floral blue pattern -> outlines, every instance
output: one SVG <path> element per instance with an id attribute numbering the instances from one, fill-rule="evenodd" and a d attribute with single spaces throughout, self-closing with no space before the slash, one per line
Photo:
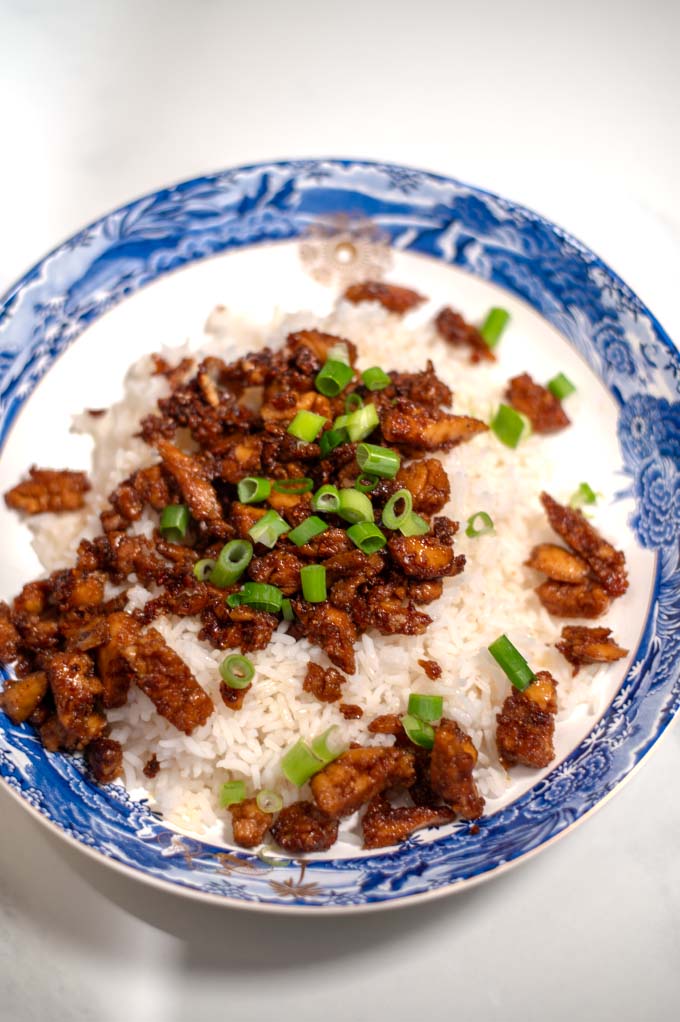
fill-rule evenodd
<path id="1" fill-rule="evenodd" d="M 642 546 L 658 552 L 655 592 L 642 642 L 628 676 L 607 712 L 573 753 L 520 799 L 479 823 L 478 830 L 465 823 L 431 842 L 416 834 L 399 849 L 345 859 L 263 862 L 255 857 L 173 834 L 160 820 L 118 788 L 92 786 L 77 758 L 47 753 L 28 729 L 0 719 L 0 774 L 8 788 L 77 842 L 143 875 L 231 902 L 300 908 L 369 906 L 425 894 L 486 875 L 540 847 L 590 811 L 627 776 L 669 724 L 680 704 L 680 582 L 678 574 L 678 533 L 680 518 L 680 360 L 669 339 L 642 303 L 599 259 L 569 235 L 523 207 L 458 182 L 414 169 L 359 161 L 303 160 L 238 168 L 179 184 L 138 200 L 96 222 L 51 253 L 11 289 L 0 305 L 0 442 L 4 439 L 19 409 L 62 350 L 108 308 L 173 269 L 233 248 L 298 237 L 321 218 L 346 214 L 372 219 L 396 247 L 438 258 L 503 287 L 525 300 L 566 336 L 595 371 L 620 405 L 619 440 L 634 507 L 632 525 Z"/>

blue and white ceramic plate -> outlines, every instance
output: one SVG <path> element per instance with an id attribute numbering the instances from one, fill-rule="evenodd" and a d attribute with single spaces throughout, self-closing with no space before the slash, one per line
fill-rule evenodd
<path id="1" fill-rule="evenodd" d="M 275 306 L 312 309 L 329 304 L 327 285 L 341 278 L 348 250 L 361 253 L 365 272 L 381 273 L 392 259 L 391 278 L 456 305 L 472 316 L 497 303 L 509 307 L 528 339 L 532 360 L 551 352 L 550 364 L 579 372 L 591 400 L 592 428 L 618 479 L 620 497 L 612 510 L 627 538 L 632 582 L 620 633 L 633 652 L 628 668 L 614 669 L 601 716 L 566 731 L 555 768 L 511 792 L 511 799 L 473 828 L 466 824 L 438 834 L 416 835 L 398 849 L 339 858 L 274 863 L 172 831 L 118 787 L 94 787 L 76 758 L 45 752 L 30 730 L 0 718 L 0 773 L 7 787 L 54 830 L 113 865 L 151 882 L 228 905 L 310 913 L 384 907 L 450 892 L 490 876 L 544 847 L 597 807 L 630 774 L 668 726 L 680 704 L 680 584 L 678 572 L 678 530 L 680 526 L 680 358 L 667 336 L 647 309 L 620 279 L 578 241 L 527 209 L 453 180 L 399 166 L 340 160 L 308 160 L 238 168 L 166 188 L 103 217 L 52 252 L 11 289 L 0 305 L 0 425 L 2 490 L 34 461 L 56 465 L 84 463 L 87 450 L 69 432 L 70 417 L 84 406 L 101 407 L 116 397 L 125 368 L 136 356 L 192 334 L 219 301 L 265 321 Z M 3 510 L 4 570 L 1 596 L 7 598 L 39 570 L 24 526 Z M 330 264 L 326 234 L 340 230 L 349 235 L 349 249 L 332 248 Z"/>

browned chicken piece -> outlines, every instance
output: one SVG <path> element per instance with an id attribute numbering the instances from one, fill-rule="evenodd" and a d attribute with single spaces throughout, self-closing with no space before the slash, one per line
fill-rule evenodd
<path id="1" fill-rule="evenodd" d="M 263 439 L 260 435 L 239 435 L 230 441 L 221 453 L 219 461 L 219 475 L 222 480 L 235 485 L 244 477 L 258 475 L 261 471 L 261 460 Z"/>
<path id="2" fill-rule="evenodd" d="M 176 481 L 194 520 L 208 522 L 214 530 L 222 524 L 222 509 L 208 475 L 207 471 L 198 456 L 186 454 L 167 440 L 161 439 L 155 444 L 163 460 L 163 465 Z"/>
<path id="3" fill-rule="evenodd" d="M 338 708 L 343 717 L 348 720 L 359 719 L 363 716 L 363 712 L 362 708 L 355 704 L 340 703 Z"/>
<path id="4" fill-rule="evenodd" d="M 15 660 L 17 653 L 17 645 L 20 637 L 11 619 L 11 614 L 9 606 L 5 602 L 0 602 L 0 660 L 6 663 Z"/>
<path id="5" fill-rule="evenodd" d="M 106 709 L 121 707 L 126 703 L 133 674 L 127 660 L 123 655 L 122 648 L 127 638 L 129 616 L 123 612 L 116 612 L 107 617 L 108 639 L 96 652 L 96 660 L 97 672 L 102 685 L 102 704 Z"/>
<path id="6" fill-rule="evenodd" d="M 408 599 L 414 603 L 420 605 L 426 605 L 440 598 L 442 594 L 443 588 L 442 581 L 439 579 L 419 582 L 410 582 L 408 589 Z"/>
<path id="7" fill-rule="evenodd" d="M 152 779 L 156 777 L 160 770 L 160 764 L 155 752 L 145 764 L 142 771 L 147 778 Z"/>
<path id="8" fill-rule="evenodd" d="M 525 373 L 510 380 L 506 394 L 506 398 L 513 408 L 528 418 L 534 431 L 543 434 L 549 434 L 565 428 L 570 425 L 570 420 L 564 411 L 560 401 L 552 392 L 542 385 L 535 383 L 529 374 Z"/>
<path id="9" fill-rule="evenodd" d="M 416 450 L 448 450 L 462 443 L 470 440 L 479 433 L 487 431 L 488 426 L 479 420 L 466 415 L 454 415 L 402 399 L 397 399 L 396 404 L 383 408 L 380 413 L 380 424 L 384 439 L 389 444 L 400 444 Z"/>
<path id="10" fill-rule="evenodd" d="M 228 807 L 232 818 L 234 841 L 240 846 L 246 848 L 252 848 L 262 843 L 273 822 L 273 814 L 263 812 L 257 805 L 256 798 L 252 797 Z"/>
<path id="11" fill-rule="evenodd" d="M 568 544 L 577 553 L 587 561 L 593 574 L 612 597 L 622 596 L 628 586 L 628 581 L 623 552 L 617 550 L 599 534 L 597 530 L 590 524 L 580 510 L 561 505 L 545 492 L 540 495 L 551 526 Z"/>
<path id="12" fill-rule="evenodd" d="M 118 741 L 105 737 L 100 737 L 93 740 L 86 748 L 85 755 L 88 765 L 96 781 L 100 783 L 109 783 L 123 774 L 123 752 L 122 747 Z"/>
<path id="13" fill-rule="evenodd" d="M 452 402 L 453 395 L 450 389 L 436 374 L 432 360 L 427 360 L 426 369 L 418 372 L 408 373 L 393 371 L 389 373 L 391 384 L 383 393 L 390 401 L 395 397 L 406 398 L 416 403 L 436 407 L 442 405 L 449 407 Z"/>
<path id="14" fill-rule="evenodd" d="M 56 713 L 51 713 L 46 718 L 38 727 L 41 743 L 48 752 L 55 752 L 62 748 L 70 751 L 78 750 L 82 748 L 82 744 L 76 740 L 72 740 L 66 730 L 60 722 Z"/>
<path id="15" fill-rule="evenodd" d="M 248 535 L 249 529 L 266 513 L 266 509 L 249 505 L 242 504 L 239 502 L 234 502 L 231 506 L 229 516 L 229 522 L 235 529 L 238 537 L 245 539 L 251 539 Z"/>
<path id="16" fill-rule="evenodd" d="M 49 580 L 50 584 L 50 590 L 49 603 L 58 607 L 60 611 L 90 609 L 98 606 L 102 603 L 104 595 L 105 577 L 101 572 L 84 575 L 76 569 L 68 569 L 53 573 Z"/>
<path id="17" fill-rule="evenodd" d="M 184 358 L 177 364 L 173 366 L 157 353 L 153 353 L 151 357 L 153 361 L 154 365 L 153 375 L 163 375 L 168 379 L 171 389 L 175 389 L 184 382 L 195 364 L 193 359 L 189 357 Z"/>
<path id="18" fill-rule="evenodd" d="M 172 495 L 160 465 L 154 465 L 134 472 L 128 479 L 123 482 L 110 494 L 108 499 L 114 510 L 126 523 L 138 520 L 147 504 L 159 511 L 171 502 Z"/>
<path id="19" fill-rule="evenodd" d="M 556 684 L 550 672 L 542 671 L 537 674 L 535 680 L 522 692 L 516 689 L 507 697 L 497 718 L 496 741 L 501 762 L 506 768 L 516 764 L 539 768 L 547 767 L 554 758 L 553 738 L 555 727 L 555 715 L 557 711 Z"/>
<path id="20" fill-rule="evenodd" d="M 85 494 L 91 487 L 85 473 L 79 471 L 42 469 L 32 466 L 29 471 L 29 476 L 5 494 L 5 500 L 8 507 L 30 514 L 79 510 L 84 506 Z"/>
<path id="21" fill-rule="evenodd" d="M 237 711 L 242 709 L 245 698 L 252 687 L 250 684 L 242 688 L 237 689 L 227 685 L 223 680 L 220 684 L 220 695 L 225 706 L 233 711 Z"/>
<path id="22" fill-rule="evenodd" d="M 591 581 L 578 584 L 572 584 L 548 580 L 537 587 L 535 591 L 544 607 L 553 615 L 563 617 L 593 619 L 601 616 L 608 608 L 611 601 L 610 597 L 603 587 Z"/>
<path id="23" fill-rule="evenodd" d="M 67 616 L 62 615 L 59 622 L 59 628 L 65 639 L 65 647 L 67 651 L 77 650 L 83 652 L 89 651 L 105 644 L 109 638 L 108 616 L 90 616 L 83 618 L 79 615 L 75 615 L 67 620 Z"/>
<path id="24" fill-rule="evenodd" d="M 265 649 L 271 640 L 272 635 L 280 620 L 273 614 L 255 609 L 245 604 L 234 608 L 229 612 L 235 629 L 230 646 L 238 645 L 243 653 Z"/>
<path id="25" fill-rule="evenodd" d="M 372 585 L 365 598 L 356 599 L 352 607 L 352 618 L 362 631 L 371 626 L 375 627 L 383 634 L 403 634 L 408 635 L 423 634 L 432 621 L 428 615 L 416 610 L 410 605 L 403 606 L 403 598 L 392 583 Z"/>
<path id="26" fill-rule="evenodd" d="M 396 477 L 397 481 L 411 492 L 413 499 L 413 510 L 418 513 L 433 514 L 441 510 L 450 498 L 450 485 L 447 473 L 438 459 L 420 459 L 401 467 Z"/>
<path id="27" fill-rule="evenodd" d="M 366 281 L 348 286 L 343 296 L 347 300 L 355 304 L 370 301 L 378 302 L 388 311 L 401 315 L 406 313 L 427 300 L 424 296 L 413 290 L 405 287 L 378 281 Z"/>
<path id="28" fill-rule="evenodd" d="M 325 669 L 320 665 L 310 661 L 308 665 L 303 685 L 304 691 L 313 695 L 321 702 L 331 703 L 339 701 L 342 695 L 342 686 L 346 680 L 340 672 L 333 667 Z"/>
<path id="29" fill-rule="evenodd" d="M 351 551 L 355 549 L 354 545 L 343 528 L 329 527 L 327 531 L 315 537 L 307 543 L 297 549 L 297 556 L 305 558 L 306 560 L 321 561 L 332 557 L 339 553 Z"/>
<path id="30" fill-rule="evenodd" d="M 379 793 L 392 786 L 408 787 L 415 781 L 414 754 L 409 750 L 393 747 L 359 747 L 348 750 L 312 778 L 311 783 L 312 794 L 318 807 L 330 817 L 348 816 Z"/>
<path id="31" fill-rule="evenodd" d="M 385 796 L 381 794 L 371 800 L 362 820 L 362 829 L 365 848 L 375 848 L 398 844 L 423 827 L 436 827 L 452 822 L 456 814 L 444 806 L 436 807 L 418 806 L 398 808 L 393 807 Z"/>
<path id="32" fill-rule="evenodd" d="M 338 821 L 329 817 L 310 801 L 298 801 L 283 809 L 271 829 L 272 836 L 279 846 L 290 853 L 297 854 L 324 851 L 328 849 L 335 843 L 338 833 Z"/>
<path id="33" fill-rule="evenodd" d="M 58 720 L 66 733 L 69 747 L 83 748 L 96 738 L 102 735 L 106 727 L 106 718 L 100 707 L 103 688 L 101 682 L 94 674 L 92 661 L 86 654 L 74 652 L 51 654 L 47 668 L 47 677 L 55 702 Z"/>
<path id="34" fill-rule="evenodd" d="M 561 640 L 556 643 L 556 647 L 574 667 L 574 675 L 578 672 L 580 665 L 595 663 L 610 663 L 623 658 L 628 654 L 628 650 L 621 648 L 612 637 L 611 629 L 602 627 L 564 626 L 561 635 Z"/>
<path id="35" fill-rule="evenodd" d="M 247 573 L 252 580 L 263 583 L 267 583 L 278 587 L 285 596 L 289 596 L 300 589 L 300 563 L 295 555 L 277 546 L 271 552 L 259 557 L 253 558 L 248 566 Z"/>
<path id="36" fill-rule="evenodd" d="M 470 324 L 458 313 L 449 307 L 445 307 L 440 311 L 435 320 L 435 326 L 440 336 L 451 345 L 458 347 L 468 347 L 470 351 L 470 360 L 474 365 L 483 360 L 495 361 L 495 357 L 492 351 L 477 328 Z"/>
<path id="37" fill-rule="evenodd" d="M 426 675 L 432 680 L 438 680 L 442 675 L 442 669 L 440 664 L 435 660 L 419 659 L 418 663 L 422 668 Z"/>
<path id="38" fill-rule="evenodd" d="M 436 579 L 444 576 L 454 576 L 463 570 L 465 563 L 465 555 L 455 555 L 451 546 L 441 542 L 435 535 L 429 534 L 422 536 L 393 536 L 388 542 L 388 548 L 394 560 L 406 576 L 426 580 Z"/>
<path id="39" fill-rule="evenodd" d="M 477 751 L 471 739 L 454 721 L 444 718 L 436 728 L 430 763 L 430 783 L 433 791 L 458 814 L 466 819 L 478 819 L 483 813 L 485 800 L 479 793 L 472 774 L 478 758 Z"/>
<path id="40" fill-rule="evenodd" d="M 555 544 L 544 543 L 533 547 L 526 565 L 546 575 L 552 580 L 574 584 L 584 582 L 588 579 L 590 570 L 587 562 L 577 555 Z"/>
<path id="41" fill-rule="evenodd" d="M 376 734 L 390 735 L 394 736 L 396 740 L 395 744 L 402 747 L 411 748 L 411 743 L 402 725 L 400 715 L 395 713 L 386 713 L 374 718 L 368 725 L 367 729 L 369 733 Z"/>
<path id="42" fill-rule="evenodd" d="M 29 674 L 19 680 L 6 681 L 4 690 L 0 694 L 0 707 L 9 717 L 14 724 L 20 724 L 27 720 L 34 713 L 47 691 L 47 677 L 44 671 Z"/>
<path id="43" fill-rule="evenodd" d="M 345 344 L 348 352 L 349 364 L 354 366 L 357 358 L 357 349 L 354 343 L 344 338 L 316 330 L 312 329 L 294 332 L 288 335 L 286 342 L 286 351 L 297 352 L 301 348 L 308 348 L 318 359 L 317 371 L 327 360 L 329 350 L 337 344 Z"/>
<path id="44" fill-rule="evenodd" d="M 357 632 L 354 624 L 346 612 L 331 605 L 327 602 L 314 604 L 299 600 L 294 600 L 292 606 L 296 619 L 289 631 L 290 634 L 305 635 L 309 641 L 323 649 L 334 664 L 347 674 L 354 675 L 356 668 L 355 654 L 353 645 L 357 638 Z"/>

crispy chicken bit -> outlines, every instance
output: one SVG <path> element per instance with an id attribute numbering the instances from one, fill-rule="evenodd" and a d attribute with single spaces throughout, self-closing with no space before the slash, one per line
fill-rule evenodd
<path id="1" fill-rule="evenodd" d="M 272 836 L 279 846 L 289 852 L 296 854 L 328 850 L 338 838 L 338 821 L 329 817 L 310 801 L 298 801 L 283 809 L 271 829 Z"/>
<path id="2" fill-rule="evenodd" d="M 476 435 L 487 430 L 488 426 L 479 420 L 466 415 L 452 415 L 437 409 L 417 404 L 406 399 L 399 398 L 394 405 L 384 407 L 380 413 L 380 423 L 384 439 L 390 444 L 401 444 L 416 450 L 448 450 L 461 443 L 469 441 Z"/>
<path id="3" fill-rule="evenodd" d="M 536 587 L 536 592 L 541 602 L 548 612 L 556 616 L 575 618 L 593 619 L 601 616 L 608 608 L 610 604 L 610 597 L 603 587 L 590 581 L 578 584 L 571 584 L 549 580 Z"/>
<path id="4" fill-rule="evenodd" d="M 389 311 L 401 315 L 406 313 L 426 301 L 426 298 L 414 290 L 404 287 L 377 281 L 366 281 L 349 286 L 342 297 L 355 304 L 368 301 L 376 301 Z"/>
<path id="5" fill-rule="evenodd" d="M 8 507 L 19 510 L 31 515 L 44 512 L 57 512 L 78 510 L 84 506 L 84 494 L 91 488 L 85 473 L 78 471 L 42 469 L 32 466 L 29 471 L 29 476 L 5 494 L 5 500 Z"/>
<path id="6" fill-rule="evenodd" d="M 391 399 L 395 397 L 407 398 L 411 401 L 428 406 L 451 406 L 453 396 L 449 386 L 437 377 L 432 360 L 428 359 L 425 370 L 412 373 L 398 372 L 394 371 L 390 372 L 391 385 L 386 389 L 385 395 Z"/>
<path id="7" fill-rule="evenodd" d="M 359 719 L 362 717 L 364 712 L 362 708 L 355 704 L 340 703 L 338 708 L 343 717 L 348 720 Z"/>
<path id="8" fill-rule="evenodd" d="M 432 680 L 438 680 L 442 675 L 442 669 L 440 664 L 435 660 L 419 659 L 418 663 L 422 668 L 426 675 Z"/>
<path id="9" fill-rule="evenodd" d="M 258 582 L 271 584 L 279 588 L 285 596 L 289 596 L 300 589 L 300 563 L 294 554 L 282 549 L 276 548 L 264 556 L 253 558 L 248 567 L 248 574 L 251 579 Z"/>
<path id="10" fill-rule="evenodd" d="M 286 341 L 286 351 L 296 354 L 302 347 L 310 350 L 318 360 L 316 366 L 310 371 L 315 374 L 327 360 L 329 349 L 340 343 L 345 344 L 347 348 L 350 365 L 354 367 L 357 357 L 357 349 L 354 343 L 336 335 L 328 334 L 315 329 L 297 331 L 289 334 Z"/>
<path id="11" fill-rule="evenodd" d="M 477 751 L 471 739 L 454 721 L 443 719 L 435 730 L 435 738 L 430 761 L 430 783 L 433 791 L 465 819 L 477 819 L 484 813 L 484 799 L 479 793 L 473 778 L 473 772 L 478 756 Z"/>
<path id="12" fill-rule="evenodd" d="M 252 686 L 251 684 L 239 689 L 233 688 L 223 681 L 220 684 L 220 695 L 225 706 L 229 709 L 236 711 L 242 709 L 245 698 Z"/>
<path id="13" fill-rule="evenodd" d="M 327 603 L 310 604 L 305 601 L 295 600 L 292 604 L 296 619 L 289 633 L 308 636 L 309 641 L 323 649 L 334 664 L 347 674 L 352 675 L 356 669 L 355 653 L 353 647 L 357 637 L 357 631 L 350 617 L 346 612 Z"/>
<path id="14" fill-rule="evenodd" d="M 47 677 L 55 702 L 58 719 L 66 734 L 69 748 L 83 748 L 96 738 L 101 736 L 106 726 L 106 719 L 99 706 L 102 693 L 102 685 L 99 679 L 94 675 L 92 661 L 85 653 L 56 653 L 50 656 L 47 668 Z"/>
<path id="15" fill-rule="evenodd" d="M 334 668 L 325 669 L 320 665 L 310 661 L 308 665 L 303 685 L 303 690 L 313 695 L 321 702 L 331 703 L 339 701 L 342 695 L 342 686 L 346 680 L 340 672 Z"/>
<path id="16" fill-rule="evenodd" d="M 422 806 L 395 808 L 384 795 L 380 794 L 371 800 L 362 820 L 362 828 L 365 848 L 375 848 L 398 844 L 416 831 L 425 827 L 436 827 L 452 822 L 456 814 L 444 806 L 434 808 Z"/>
<path id="17" fill-rule="evenodd" d="M 207 471 L 198 456 L 185 454 L 166 439 L 157 440 L 156 446 L 163 460 L 163 465 L 176 481 L 194 520 L 208 522 L 212 528 L 219 532 L 222 521 L 222 510 L 214 489 L 209 479 Z"/>
<path id="18" fill-rule="evenodd" d="M 580 665 L 595 663 L 609 663 L 621 659 L 627 655 L 629 651 L 619 646 L 611 636 L 611 629 L 601 627 L 563 626 L 561 636 L 561 640 L 556 643 L 556 647 L 574 667 L 574 675 L 578 672 Z"/>
<path id="19" fill-rule="evenodd" d="M 396 740 L 395 744 L 402 747 L 411 748 L 411 743 L 402 725 L 400 715 L 395 713 L 386 713 L 374 718 L 369 724 L 367 730 L 373 734 L 393 735 Z"/>
<path id="20" fill-rule="evenodd" d="M 624 554 L 602 538 L 595 528 L 590 524 L 580 510 L 561 505 L 545 492 L 540 496 L 551 526 L 578 554 L 587 561 L 593 574 L 612 597 L 621 596 L 627 589 L 628 583 Z"/>
<path id="21" fill-rule="evenodd" d="M 441 510 L 450 499 L 450 485 L 448 476 L 440 461 L 436 459 L 421 459 L 401 467 L 396 477 L 397 482 L 408 489 L 413 497 L 413 510 L 418 513 L 433 514 Z"/>
<path id="22" fill-rule="evenodd" d="M 570 420 L 564 411 L 560 401 L 550 390 L 534 382 L 529 374 L 525 373 L 510 380 L 506 394 L 507 399 L 514 409 L 529 418 L 534 432 L 545 434 L 556 432 L 570 425 Z"/>
<path id="23" fill-rule="evenodd" d="M 495 361 L 495 356 L 476 327 L 467 323 L 461 315 L 449 307 L 444 307 L 435 319 L 435 326 L 440 336 L 451 345 L 459 347 L 468 347 L 470 351 L 470 360 L 474 365 L 483 360 Z"/>
<path id="24" fill-rule="evenodd" d="M 10 607 L 5 602 L 0 602 L 0 661 L 7 662 L 13 661 L 16 657 L 17 653 L 17 646 L 20 637 L 11 619 Z"/>
<path id="25" fill-rule="evenodd" d="M 59 624 L 61 633 L 65 638 L 65 647 L 67 651 L 77 650 L 83 652 L 91 650 L 106 644 L 109 638 L 108 617 L 95 615 L 86 617 L 74 616 L 72 620 L 67 620 L 66 616 L 62 616 Z"/>
<path id="26" fill-rule="evenodd" d="M 455 556 L 451 546 L 442 542 L 433 534 L 421 536 L 393 536 L 388 542 L 388 548 L 394 560 L 408 577 L 414 577 L 425 581 L 458 574 L 463 570 L 465 563 L 464 555 Z"/>
<path id="27" fill-rule="evenodd" d="M 143 768 L 143 773 L 147 778 L 151 779 L 155 778 L 160 770 L 160 764 L 155 752 L 148 760 Z"/>
<path id="28" fill-rule="evenodd" d="M 349 750 L 314 776 L 311 781 L 312 794 L 318 807 L 330 817 L 348 816 L 373 797 L 391 786 L 409 787 L 415 779 L 414 754 L 408 750 L 399 748 L 360 747 Z"/>
<path id="29" fill-rule="evenodd" d="M 589 568 L 587 562 L 577 555 L 557 545 L 545 543 L 535 546 L 532 550 L 529 558 L 525 563 L 530 567 L 546 575 L 551 579 L 556 581 L 575 584 L 585 582 L 589 575 Z"/>
<path id="30" fill-rule="evenodd" d="M 496 739 L 500 760 L 505 767 L 520 764 L 537 768 L 547 767 L 554 757 L 553 737 L 555 726 L 555 715 L 557 711 L 556 684 L 550 673 L 544 670 L 538 673 L 534 681 L 522 692 L 516 689 L 506 698 L 501 711 L 497 716 L 497 726 Z"/>
<path id="31" fill-rule="evenodd" d="M 91 742 L 86 749 L 85 754 L 88 765 L 98 783 L 108 783 L 122 775 L 123 769 L 122 763 L 123 759 L 122 747 L 118 741 L 105 737 L 100 737 Z"/>
<path id="32" fill-rule="evenodd" d="M 271 814 L 263 812 L 258 806 L 255 798 L 248 798 L 241 802 L 232 805 L 228 808 L 232 818 L 234 841 L 240 846 L 246 848 L 253 848 L 260 844 L 263 840 L 272 823 L 273 818 Z"/>
<path id="33" fill-rule="evenodd" d="M 47 675 L 41 671 L 26 675 L 23 679 L 6 682 L 4 690 L 0 694 L 0 706 L 14 724 L 20 724 L 27 720 L 34 713 L 47 691 Z"/>

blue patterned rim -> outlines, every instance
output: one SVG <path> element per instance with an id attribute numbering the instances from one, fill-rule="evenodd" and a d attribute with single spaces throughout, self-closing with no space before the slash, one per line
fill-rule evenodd
<path id="1" fill-rule="evenodd" d="M 626 778 L 669 725 L 680 704 L 680 594 L 677 535 L 680 524 L 680 359 L 668 336 L 638 298 L 600 259 L 561 229 L 521 206 L 451 179 L 400 166 L 350 160 L 324 159 L 270 163 L 233 169 L 175 185 L 139 199 L 97 221 L 54 250 L 11 288 L 0 305 L 0 442 L 4 441 L 18 411 L 60 353 L 94 320 L 136 290 L 189 263 L 242 246 L 297 238 L 318 220 L 338 213 L 372 219 L 389 237 L 393 247 L 434 257 L 503 287 L 529 303 L 573 344 L 617 401 L 619 442 L 634 508 L 630 523 L 641 546 L 656 552 L 656 578 L 648 619 L 635 660 L 616 698 L 596 726 L 567 759 L 521 798 L 479 823 L 477 832 L 467 824 L 429 844 L 416 835 L 396 850 L 359 858 L 271 864 L 245 853 L 178 836 L 118 788 L 93 786 L 76 758 L 46 753 L 29 729 L 0 719 L 0 775 L 9 789 L 65 835 L 141 878 L 240 907 L 306 911 L 378 907 L 431 896 L 479 879 L 540 849 L 594 809 Z"/>

